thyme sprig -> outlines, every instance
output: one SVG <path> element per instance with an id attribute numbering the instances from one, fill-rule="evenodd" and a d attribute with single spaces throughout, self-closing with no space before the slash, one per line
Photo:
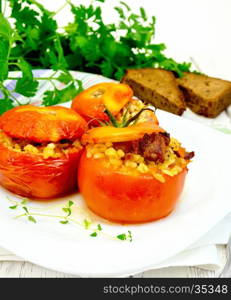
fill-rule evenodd
<path id="1" fill-rule="evenodd" d="M 110 111 L 107 107 L 105 110 L 105 112 L 109 118 L 111 125 L 117 128 L 123 128 L 129 126 L 132 122 L 136 122 L 139 118 L 141 114 L 145 111 L 150 111 L 155 113 L 156 109 L 157 108 L 144 107 L 146 108 L 143 108 L 137 113 L 132 117 L 127 119 L 128 111 L 127 109 L 124 114 L 121 122 L 118 121 Z M 110 124 L 106 123 L 103 125 L 106 126 Z"/>
<path id="2" fill-rule="evenodd" d="M 21 214 L 15 216 L 15 219 L 23 218 L 27 218 L 27 220 L 34 223 L 38 223 L 36 217 L 42 217 L 58 219 L 60 224 L 64 225 L 69 224 L 78 225 L 79 228 L 82 228 L 89 232 L 89 237 L 96 237 L 102 235 L 108 238 L 113 239 L 132 242 L 132 234 L 130 230 L 128 233 L 124 233 L 114 236 L 112 236 L 103 231 L 103 228 L 101 224 L 96 224 L 91 220 L 88 219 L 80 220 L 73 217 L 73 209 L 76 204 L 72 201 L 68 201 L 60 210 L 66 214 L 57 215 L 46 213 L 38 212 L 41 208 L 35 208 L 28 205 L 28 199 L 23 199 L 20 201 L 14 201 L 8 197 L 7 199 L 11 202 L 11 206 L 8 208 L 12 210 L 17 210 L 17 209 L 21 210 Z"/>

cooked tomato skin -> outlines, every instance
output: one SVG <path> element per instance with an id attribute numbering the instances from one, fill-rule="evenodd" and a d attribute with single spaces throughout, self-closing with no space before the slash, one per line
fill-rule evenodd
<path id="1" fill-rule="evenodd" d="M 40 143 L 45 142 L 57 142 L 63 139 L 74 140 L 82 136 L 87 128 L 87 123 L 82 117 L 73 110 L 60 106 L 38 107 L 31 105 L 25 105 L 16 107 L 4 113 L 0 118 L 0 129 L 4 131 L 4 133 L 11 137 L 27 140 Z"/>
<path id="2" fill-rule="evenodd" d="M 172 177 L 165 175 L 165 183 L 162 183 L 151 176 L 146 174 L 134 175 L 125 174 L 120 172 L 116 172 L 104 166 L 102 159 L 87 158 L 85 151 L 81 156 L 78 174 L 79 189 L 89 208 L 94 212 L 100 216 L 111 221 L 121 223 L 139 223 L 153 221 L 164 217 L 172 212 L 183 189 L 185 178 L 187 171 L 186 167 L 181 173 Z"/>
<path id="3" fill-rule="evenodd" d="M 23 197 L 43 199 L 58 197 L 72 192 L 77 189 L 76 177 L 79 161 L 82 151 L 82 150 L 69 154 L 60 158 L 52 158 L 44 159 L 43 156 L 27 153 L 16 152 L 5 147 L 4 145 L 0 144 L 0 184 L 10 191 Z"/>
<path id="4" fill-rule="evenodd" d="M 132 89 L 128 85 L 119 83 L 109 82 L 103 83 L 97 84 L 85 90 L 78 95 L 73 99 L 71 108 L 81 115 L 91 125 L 98 126 L 101 124 L 96 120 L 105 121 L 109 121 L 108 115 L 104 112 L 107 107 L 115 117 L 123 107 L 132 99 L 133 93 Z"/>

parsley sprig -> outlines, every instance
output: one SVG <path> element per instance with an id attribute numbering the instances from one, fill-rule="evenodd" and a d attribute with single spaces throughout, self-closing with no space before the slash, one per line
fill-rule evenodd
<path id="1" fill-rule="evenodd" d="M 114 8 L 118 16 L 117 22 L 106 24 L 103 15 L 103 0 L 91 1 L 90 5 L 81 4 L 77 6 L 68 0 L 55 12 L 49 11 L 41 4 L 35 0 L 4 0 L 11 6 L 11 15 L 7 18 L 0 12 L 0 93 L 0 114 L 17 105 L 21 104 L 17 98 L 18 94 L 26 98 L 28 103 L 36 95 L 41 80 L 49 80 L 54 89 L 45 91 L 42 102 L 45 106 L 63 103 L 72 99 L 82 90 L 82 83 L 73 77 L 69 70 L 75 70 L 101 74 L 108 77 L 120 80 L 128 68 L 158 67 L 173 71 L 181 77 L 183 71 L 190 71 L 191 63 L 179 63 L 164 54 L 165 45 L 153 43 L 156 20 L 154 16 L 150 18 L 142 6 L 139 11 L 135 13 L 124 1 Z M 74 21 L 60 29 L 54 17 L 68 4 L 74 17 Z M 56 73 L 52 76 L 37 79 L 33 74 L 32 69 L 53 69 Z M 16 79 L 16 85 L 13 91 L 6 86 L 6 79 Z M 9 77 L 9 71 L 21 71 L 22 76 L 18 78 Z M 58 81 L 65 85 L 61 92 L 57 86 Z"/>

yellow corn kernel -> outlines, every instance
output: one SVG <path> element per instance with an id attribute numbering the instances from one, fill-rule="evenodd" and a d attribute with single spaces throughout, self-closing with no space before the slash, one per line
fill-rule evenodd
<path id="1" fill-rule="evenodd" d="M 137 168 L 138 171 L 142 173 L 146 173 L 150 170 L 149 169 L 144 163 L 140 163 L 138 167 Z"/>
<path id="2" fill-rule="evenodd" d="M 161 171 L 165 174 L 170 175 L 168 176 L 173 176 L 172 173 L 172 171 L 165 169 L 164 169 Z"/>
<path id="3" fill-rule="evenodd" d="M 137 168 L 137 163 L 129 160 L 125 162 L 125 165 L 126 167 Z"/>
<path id="4" fill-rule="evenodd" d="M 94 159 L 99 159 L 104 157 L 104 153 L 99 153 L 101 152 L 97 153 L 96 153 L 93 155 Z"/>
<path id="5" fill-rule="evenodd" d="M 88 149 L 86 156 L 88 157 L 86 158 L 91 158 L 92 156 L 91 150 L 90 152 Z"/>
<path id="6" fill-rule="evenodd" d="M 46 159 L 50 157 L 55 157 L 55 151 L 54 153 L 53 149 L 44 149 L 43 153 L 43 157 Z"/>
<path id="7" fill-rule="evenodd" d="M 104 145 L 108 148 L 112 146 L 112 143 L 110 142 L 108 142 Z"/>
<path id="8" fill-rule="evenodd" d="M 118 151 L 117 149 L 117 155 L 121 158 L 125 156 L 125 154 L 123 150 L 119 149 Z"/>
<path id="9" fill-rule="evenodd" d="M 75 140 L 73 143 L 73 146 L 76 148 L 80 148 L 81 150 L 82 146 L 79 140 Z"/>
<path id="10" fill-rule="evenodd" d="M 21 150 L 21 148 L 19 144 L 14 144 L 14 149 L 17 150 Z"/>
<path id="11" fill-rule="evenodd" d="M 30 144 L 28 144 L 28 145 L 24 147 L 24 151 L 29 152 L 35 154 L 39 153 L 38 152 L 38 149 L 37 148 Z"/>
<path id="12" fill-rule="evenodd" d="M 133 156 L 134 161 L 138 163 L 143 163 L 144 161 L 144 159 L 141 155 L 135 154 Z"/>
<path id="13" fill-rule="evenodd" d="M 116 156 L 117 155 L 117 151 L 113 148 L 112 147 L 108 148 L 105 152 L 105 155 L 110 156 Z"/>
<path id="14" fill-rule="evenodd" d="M 49 143 L 45 149 L 47 148 L 48 149 L 55 149 L 56 145 L 53 143 Z"/>
<path id="15" fill-rule="evenodd" d="M 121 166 L 122 162 L 121 160 L 117 159 L 110 158 L 110 164 L 116 167 L 117 167 Z"/>
<path id="16" fill-rule="evenodd" d="M 165 182 L 165 180 L 164 176 L 160 175 L 162 174 L 156 173 L 155 172 L 154 176 L 157 180 L 163 183 Z"/>

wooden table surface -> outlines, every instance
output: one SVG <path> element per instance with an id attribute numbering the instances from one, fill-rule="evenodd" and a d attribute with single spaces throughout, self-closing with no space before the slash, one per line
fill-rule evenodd
<path id="1" fill-rule="evenodd" d="M 71 275 L 57 272 L 46 269 L 28 262 L 0 262 L 0 277 L 3 278 L 7 277 L 22 278 L 29 278 L 33 277 L 38 278 L 66 278 L 77 277 Z M 220 270 L 214 271 L 209 271 L 194 267 L 173 267 L 169 268 L 158 269 L 142 273 L 132 277 L 151 277 L 155 278 L 162 277 L 169 277 L 173 278 L 180 277 L 200 278 L 209 277 L 218 277 Z"/>
<path id="2" fill-rule="evenodd" d="M 76 277 L 78 276 L 73 276 L 69 274 L 60 273 L 55 271 L 49 270 L 28 262 L 18 261 L 2 261 L 0 264 L 0 278 L 12 277 L 15 278 L 69 278 Z M 143 277 L 150 277 L 155 278 L 162 277 L 162 278 L 166 277 L 177 278 L 175 277 L 198 278 L 218 277 L 221 271 L 221 268 L 215 271 L 211 271 L 195 267 L 170 267 L 168 268 L 164 268 L 148 271 L 138 274 L 132 277 L 138 278 Z M 226 251 L 225 246 L 222 248 L 221 255 L 226 259 Z"/>

